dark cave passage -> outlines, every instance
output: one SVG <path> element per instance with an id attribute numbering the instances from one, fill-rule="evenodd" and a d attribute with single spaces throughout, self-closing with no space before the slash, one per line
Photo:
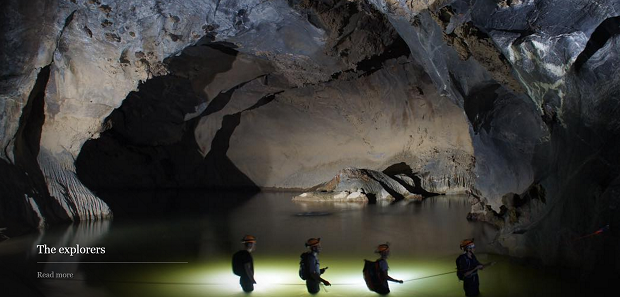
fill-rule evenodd
<path id="1" fill-rule="evenodd" d="M 229 102 L 234 91 L 245 82 L 209 100 L 208 96 L 203 90 L 219 71 L 229 71 L 237 53 L 228 47 L 218 46 L 201 46 L 197 49 L 191 48 L 191 54 L 176 57 L 167 62 L 176 70 L 167 75 L 149 80 L 141 85 L 138 92 L 131 92 L 121 107 L 117 109 L 107 118 L 106 123 L 110 128 L 101 134 L 101 138 L 88 141 L 84 146 L 76 163 L 78 176 L 88 187 L 96 191 L 117 189 L 215 189 L 232 188 L 256 189 L 255 184 L 242 173 L 226 157 L 229 139 L 240 119 L 240 115 L 230 115 L 223 118 L 222 127 L 213 138 L 212 149 L 206 156 L 201 155 L 193 132 L 199 120 L 224 108 Z M 222 57 L 214 63 L 212 54 L 215 50 Z M 188 65 L 200 65 L 202 60 L 203 67 L 194 66 L 193 70 Z M 198 106 L 206 106 L 201 110 L 194 110 Z M 188 120 L 186 115 L 196 113 Z M 198 54 L 202 49 L 203 55 Z"/>

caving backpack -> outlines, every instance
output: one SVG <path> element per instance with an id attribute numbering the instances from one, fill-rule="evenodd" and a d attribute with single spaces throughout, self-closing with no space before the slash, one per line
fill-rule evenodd
<path id="1" fill-rule="evenodd" d="M 245 269 L 243 263 L 243 252 L 247 253 L 247 251 L 242 250 L 235 253 L 232 258 L 232 269 L 234 274 L 240 276 L 241 276 L 246 274 Z"/>
<path id="2" fill-rule="evenodd" d="M 310 256 L 309 252 L 305 252 L 300 255 L 299 271 L 299 275 L 302 280 L 306 280 L 308 278 L 309 272 L 309 265 L 308 261 Z"/>
<path id="3" fill-rule="evenodd" d="M 369 290 L 382 294 L 389 293 L 389 287 L 387 287 L 387 280 L 383 276 L 380 265 L 380 260 L 374 261 L 364 260 L 365 262 L 363 270 L 363 276 L 367 286 Z"/>
<path id="4" fill-rule="evenodd" d="M 466 272 L 465 267 L 462 267 L 462 264 L 464 260 L 466 264 L 464 265 L 469 266 L 469 261 L 468 257 L 464 254 L 462 254 L 456 259 L 457 271 L 456 273 L 459 280 L 463 280 L 464 278 L 465 270 Z"/>

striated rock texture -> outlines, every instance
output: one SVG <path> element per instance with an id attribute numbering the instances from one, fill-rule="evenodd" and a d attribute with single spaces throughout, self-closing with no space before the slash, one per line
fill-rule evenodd
<path id="1" fill-rule="evenodd" d="M 217 3 L 209 1 L 179 1 L 173 2 L 147 1 L 136 3 L 91 0 L 85 1 L 2 1 L 2 59 L 3 64 L 0 109 L 0 138 L 2 145 L 1 161 L 6 168 L 3 174 L 13 171 L 20 172 L 1 182 L 7 194 L 3 200 L 1 225 L 9 225 L 16 221 L 8 218 L 37 218 L 23 220 L 17 225 L 42 226 L 46 221 L 92 219 L 110 216 L 111 210 L 78 180 L 75 174 L 74 162 L 86 140 L 97 137 L 102 128 L 103 121 L 141 81 L 167 72 L 161 63 L 164 58 L 177 52 L 205 35 L 205 20 L 212 20 Z M 22 125 L 36 134 L 27 133 L 24 146 L 17 145 Z M 27 106 L 32 105 L 42 106 L 32 114 Z M 11 209 L 19 206 L 19 216 Z M 225 18 L 221 25 L 234 22 Z M 37 86 L 37 76 L 43 81 Z"/>
<path id="2" fill-rule="evenodd" d="M 423 199 L 422 195 L 410 193 L 409 189 L 414 189 L 415 184 L 412 178 L 402 175 L 391 177 L 382 172 L 372 170 L 353 168 L 345 168 L 338 172 L 338 174 L 331 180 L 314 187 L 314 192 L 306 192 L 294 197 L 293 200 L 298 201 L 368 201 L 375 203 L 380 200 L 385 200 L 389 201 L 405 199 L 419 201 Z"/>
<path id="3" fill-rule="evenodd" d="M 219 187 L 312 188 L 347 167 L 366 168 L 366 174 L 380 171 L 428 193 L 472 193 L 471 219 L 485 220 L 502 227 L 497 242 L 509 255 L 539 258 L 603 273 L 620 270 L 618 222 L 619 134 L 620 2 L 612 0 L 513 0 L 456 0 L 210 1 L 107 1 L 91 0 L 19 1 L 11 0 L 0 3 L 2 13 L 0 105 L 0 190 L 0 227 L 8 233 L 64 220 L 93 219 L 111 215 L 111 210 L 91 190 L 139 188 Z M 608 224 L 609 232 L 586 240 L 575 240 Z"/>

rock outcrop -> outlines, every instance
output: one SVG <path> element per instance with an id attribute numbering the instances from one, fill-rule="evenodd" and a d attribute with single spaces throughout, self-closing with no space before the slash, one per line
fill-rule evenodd
<path id="1" fill-rule="evenodd" d="M 38 217 L 24 225 L 35 226 L 44 225 L 46 220 L 80 220 L 102 218 L 112 215 L 110 209 L 76 178 L 74 163 L 84 142 L 91 138 L 96 138 L 103 129 L 103 121 L 141 81 L 166 73 L 162 60 L 205 36 L 208 24 L 218 18 L 224 35 L 240 31 L 228 16 L 232 13 L 223 4 L 221 13 L 215 17 L 216 4 L 210 1 L 179 1 L 173 2 L 147 1 L 136 3 L 117 1 L 60 1 L 4 1 L 2 23 L 2 90 L 0 96 L 0 136 L 2 147 L 0 155 L 8 170 L 16 170 L 23 174 L 2 182 L 9 196 L 3 202 L 10 200 L 10 206 L 3 207 L 1 225 L 13 224 L 3 219 L 12 216 L 10 209 L 19 205 L 25 215 L 19 217 Z M 14 142 L 19 129 L 18 123 L 25 125 L 42 117 L 38 124 L 38 139 L 32 139 L 30 154 L 22 154 L 23 148 L 16 147 Z M 39 94 L 45 100 L 41 114 L 31 115 L 23 112 L 30 99 L 35 100 Z M 37 77 L 47 76 L 41 91 L 36 84 Z M 35 189 L 25 191 L 19 184 L 35 184 L 25 188 Z M 16 155 L 24 155 L 25 162 L 17 160 Z"/>
<path id="2" fill-rule="evenodd" d="M 415 186 L 413 179 L 405 175 L 398 175 L 393 178 L 382 172 L 367 169 L 349 168 L 345 168 L 338 172 L 336 176 L 328 182 L 315 186 L 311 192 L 306 192 L 294 197 L 293 200 L 300 201 L 368 201 L 374 203 L 381 200 L 391 201 L 398 200 L 410 200 L 421 201 L 423 196 L 409 192 L 407 188 L 414 188 Z"/>
<path id="3" fill-rule="evenodd" d="M 373 43 L 353 60 L 335 55 L 322 44 L 304 43 L 306 52 L 299 52 L 299 48 L 282 47 L 282 51 L 289 51 L 290 59 L 313 58 L 323 71 L 329 71 L 327 81 L 319 84 L 310 80 L 301 83 L 298 76 L 288 75 L 294 68 L 283 71 L 279 60 L 266 60 L 260 47 L 267 45 L 243 41 L 245 32 L 235 40 L 236 44 L 205 41 L 183 50 L 180 54 L 164 61 L 169 73 L 141 84 L 138 91 L 129 95 L 122 106 L 113 112 L 106 121 L 108 129 L 97 139 L 87 142 L 77 160 L 79 176 L 91 188 L 99 190 L 113 188 L 238 187 L 293 188 L 310 188 L 345 167 L 356 166 L 377 170 L 402 162 L 409 164 L 430 192 L 443 193 L 461 193 L 471 188 L 473 181 L 473 148 L 469 140 L 466 118 L 457 106 L 439 94 L 419 65 L 409 57 L 409 50 L 394 30 L 384 30 L 386 34 L 374 32 Z M 332 31 L 350 23 L 352 30 L 358 26 L 358 18 L 373 18 L 379 27 L 390 23 L 375 10 L 348 3 L 346 11 L 355 13 L 355 18 L 336 14 L 340 18 Z M 309 18 L 315 14 L 315 9 L 306 9 Z M 295 18 L 299 22 L 308 22 L 306 18 Z M 293 20 L 283 16 L 286 23 Z"/>
<path id="4" fill-rule="evenodd" d="M 618 177 L 617 158 L 611 156 L 617 147 L 618 124 L 610 116 L 618 105 L 617 68 L 618 24 L 619 3 L 615 1 L 599 1 L 595 5 L 587 1 L 435 1 L 424 6 L 414 5 L 416 1 L 394 2 L 373 1 L 378 8 L 389 16 L 393 25 L 409 46 L 414 56 L 426 58 L 421 63 L 436 85 L 465 110 L 472 128 L 471 136 L 476 157 L 473 217 L 491 221 L 502 227 L 501 243 L 510 255 L 538 257 L 550 262 L 569 258 L 572 266 L 585 260 L 575 255 L 600 247 L 599 243 L 583 242 L 579 245 L 571 244 L 571 239 L 599 228 L 604 222 L 617 220 L 618 214 L 610 200 L 602 194 L 611 189 L 610 182 Z M 486 53 L 492 44 L 500 57 L 482 58 L 474 54 L 483 43 Z M 600 239 L 608 244 L 616 246 L 612 238 Z M 515 87 L 514 79 L 523 87 Z M 507 64 L 512 71 L 505 71 Z"/>

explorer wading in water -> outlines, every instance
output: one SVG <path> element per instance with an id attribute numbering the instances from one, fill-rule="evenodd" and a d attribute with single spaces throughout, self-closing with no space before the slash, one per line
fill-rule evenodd
<path id="1" fill-rule="evenodd" d="M 326 280 L 320 277 L 328 267 L 320 268 L 320 265 L 318 255 L 321 251 L 320 238 L 309 238 L 305 244 L 310 250 L 300 255 L 300 267 L 299 274 L 302 279 L 306 281 L 306 286 L 309 293 L 314 294 L 318 293 L 320 290 L 319 284 L 322 283 L 327 286 L 332 285 Z"/>
<path id="2" fill-rule="evenodd" d="M 367 286 L 370 290 L 382 295 L 390 293 L 388 281 L 397 282 L 402 284 L 404 280 L 397 280 L 388 275 L 389 265 L 388 267 L 387 259 L 390 254 L 389 242 L 378 246 L 374 253 L 380 254 L 380 258 L 373 262 L 365 260 L 365 265 L 363 271 L 364 278 L 366 282 Z"/>
<path id="3" fill-rule="evenodd" d="M 483 270 L 483 269 L 496 263 L 493 262 L 482 265 L 477 259 L 474 253 L 475 249 L 474 239 L 466 239 L 461 242 L 460 248 L 465 252 L 456 259 L 457 269 L 457 277 L 464 282 L 463 286 L 466 296 L 470 297 L 479 295 L 479 281 L 478 270 Z"/>
<path id="4" fill-rule="evenodd" d="M 251 235 L 245 235 L 241 241 L 244 245 L 245 249 L 239 251 L 234 254 L 232 259 L 233 273 L 240 276 L 240 284 L 244 292 L 252 292 L 254 289 L 254 285 L 256 282 L 254 278 L 254 274 L 253 259 L 251 253 L 255 248 L 256 242 L 256 238 Z"/>

